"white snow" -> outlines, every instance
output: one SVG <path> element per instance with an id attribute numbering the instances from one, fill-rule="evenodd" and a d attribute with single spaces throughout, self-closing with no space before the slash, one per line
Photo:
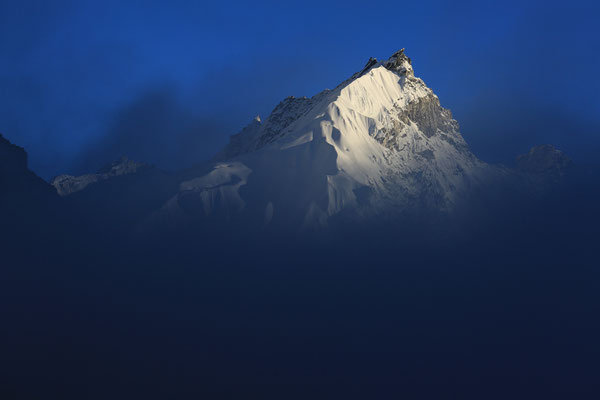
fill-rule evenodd
<path id="1" fill-rule="evenodd" d="M 464 188 L 476 183 L 487 167 L 471 153 L 458 132 L 440 132 L 428 137 L 415 121 L 400 122 L 399 114 L 423 98 L 435 96 L 422 80 L 412 76 L 412 66 L 406 61 L 393 71 L 386 68 L 390 61 L 375 64 L 367 73 L 343 83 L 333 90 L 327 90 L 311 98 L 286 98 L 263 123 L 257 118 L 247 127 L 232 138 L 231 143 L 218 155 L 218 159 L 231 161 L 216 163 L 212 171 L 181 184 L 181 193 L 198 192 L 197 205 L 207 214 L 218 208 L 227 210 L 227 216 L 259 209 L 265 224 L 274 223 L 310 227 L 326 225 L 329 217 L 347 209 L 355 209 L 358 214 L 370 215 L 392 206 L 396 209 L 408 208 L 425 195 L 432 195 L 432 202 L 440 209 L 450 209 Z M 386 147 L 378 139 L 395 126 L 404 126 L 396 136 L 395 148 Z M 368 194 L 362 200 L 356 196 L 359 188 Z M 177 202 L 171 201 L 164 208 L 178 207 Z M 246 200 L 240 189 L 245 184 Z M 255 206 L 246 207 L 248 201 Z M 397 70 L 411 72 L 401 74 Z"/>

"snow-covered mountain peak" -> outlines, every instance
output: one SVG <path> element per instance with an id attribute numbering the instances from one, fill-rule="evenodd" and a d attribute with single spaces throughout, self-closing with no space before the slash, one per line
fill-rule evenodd
<path id="1" fill-rule="evenodd" d="M 217 155 L 212 171 L 198 171 L 198 177 L 182 183 L 178 194 L 165 207 L 162 215 L 179 216 L 185 219 L 185 215 L 223 215 L 229 218 L 242 214 L 253 220 L 264 214 L 264 223 L 285 226 L 324 226 L 331 216 L 352 210 L 355 216 L 404 212 L 416 207 L 431 207 L 437 210 L 449 210 L 456 204 L 468 188 L 476 185 L 489 168 L 473 155 L 459 132 L 459 127 L 449 111 L 441 106 L 438 98 L 422 80 L 414 76 L 411 61 L 401 49 L 383 63 L 371 58 L 361 70 L 332 90 L 325 90 L 312 97 L 287 97 L 277 105 L 265 120 L 255 119 L 239 133 L 231 137 L 230 143 Z"/>
<path id="2" fill-rule="evenodd" d="M 230 142 L 214 159 L 223 160 L 258 150 L 270 144 L 287 135 L 290 131 L 289 127 L 297 120 L 307 115 L 319 105 L 323 107 L 341 101 L 345 98 L 351 102 L 357 102 L 355 106 L 365 105 L 376 99 L 379 105 L 382 100 L 386 109 L 403 107 L 419 98 L 429 95 L 437 99 L 433 93 L 422 80 L 415 78 L 410 59 L 402 49 L 392 55 L 388 60 L 380 62 L 375 58 L 370 58 L 364 67 L 348 79 L 339 84 L 334 90 L 327 89 L 310 98 L 289 96 L 279 103 L 268 117 L 263 121 L 258 117 L 254 119 L 240 132 L 230 138 Z"/>

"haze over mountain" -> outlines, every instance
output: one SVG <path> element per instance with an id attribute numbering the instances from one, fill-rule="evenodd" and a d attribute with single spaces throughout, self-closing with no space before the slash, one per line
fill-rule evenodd
<path id="1" fill-rule="evenodd" d="M 415 76 L 410 58 L 401 49 L 383 62 L 373 59 L 343 82 L 310 98 L 287 97 L 265 118 L 256 117 L 210 160 L 184 170 L 165 172 L 141 159 L 120 158 L 82 176 L 59 175 L 49 184 L 29 170 L 25 150 L 0 137 L 1 316 L 7 329 L 0 330 L 0 398 L 240 398 L 251 397 L 304 398 L 389 397 L 389 393 L 405 393 L 414 398 L 442 398 L 450 393 L 478 392 L 477 398 L 487 398 L 491 387 L 505 399 L 517 393 L 535 396 L 586 394 L 597 385 L 600 326 L 597 322 L 597 238 L 600 197 L 597 172 L 578 165 L 552 145 L 542 144 L 517 157 L 514 168 L 486 163 L 471 152 L 452 116 L 425 82 Z M 523 391 L 523 376 L 535 391 Z"/>
<path id="2" fill-rule="evenodd" d="M 137 213 L 139 220 L 129 227 L 132 231 L 176 229 L 213 221 L 241 226 L 252 230 L 281 229 L 294 231 L 326 228 L 332 219 L 363 221 L 371 219 L 418 215 L 452 215 L 459 207 L 465 207 L 478 196 L 498 186 L 508 186 L 521 193 L 535 192 L 535 183 L 527 177 L 528 173 L 543 174 L 553 168 L 562 170 L 567 167 L 566 156 L 550 147 L 536 151 L 542 156 L 554 152 L 541 167 L 533 170 L 523 157 L 519 171 L 486 164 L 471 152 L 449 110 L 443 108 L 434 92 L 415 76 L 411 62 L 402 49 L 383 62 L 371 58 L 364 67 L 332 90 L 327 89 L 310 98 L 289 97 L 282 101 L 264 121 L 257 117 L 239 133 L 231 137 L 230 143 L 209 162 L 182 172 L 148 176 L 148 167 L 124 158 L 95 173 L 77 177 L 62 175 L 51 181 L 62 196 L 84 192 L 70 200 L 84 211 L 89 201 L 89 214 L 97 214 L 98 207 L 108 199 L 113 202 L 126 197 L 130 206 L 135 204 L 136 177 L 141 173 L 147 179 L 161 179 L 162 185 L 154 184 L 156 196 L 147 191 L 137 196 L 139 202 L 145 204 L 146 215 Z M 122 178 L 117 189 L 109 182 L 115 178 L 127 176 L 130 188 Z M 168 187 L 177 188 L 165 199 Z M 94 182 L 108 182 L 94 189 Z M 85 193 L 88 186 L 94 195 Z"/>

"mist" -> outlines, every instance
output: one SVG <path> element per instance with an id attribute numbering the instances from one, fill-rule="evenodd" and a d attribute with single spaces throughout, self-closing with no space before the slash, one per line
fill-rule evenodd
<path id="1" fill-rule="evenodd" d="M 28 1 L 0 3 L 0 317 L 0 397 L 9 399 L 296 398 L 597 398 L 600 349 L 598 242 L 600 235 L 600 99 L 600 38 L 596 2 L 460 2 L 308 1 L 292 5 L 279 2 L 106 2 Z M 407 50 L 390 65 L 377 65 L 380 87 L 355 78 L 352 95 L 337 102 L 341 89 L 317 104 L 290 101 L 274 131 L 249 131 L 229 158 L 214 161 L 214 156 L 258 114 L 264 120 L 286 96 L 310 96 L 335 87 L 361 69 L 371 56 L 385 61 L 403 47 Z M 362 106 L 372 100 L 390 124 L 377 127 L 388 143 L 362 128 Z M 59 174 L 81 175 L 96 171 L 122 155 L 141 163 L 112 163 L 99 174 L 67 178 L 63 192 L 48 182 Z M 461 126 L 428 94 L 430 87 Z M 419 81 L 396 67 L 410 65 Z M 396 99 L 414 99 L 396 109 Z M 520 166 L 514 157 L 527 153 Z"/>

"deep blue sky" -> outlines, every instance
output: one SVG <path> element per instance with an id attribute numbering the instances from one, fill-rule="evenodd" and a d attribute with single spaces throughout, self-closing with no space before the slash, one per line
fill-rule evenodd
<path id="1" fill-rule="evenodd" d="M 27 148 L 31 167 L 45 179 L 62 172 L 78 173 L 93 169 L 123 153 L 168 168 L 179 168 L 209 157 L 256 114 L 267 115 L 284 96 L 310 96 L 327 87 L 332 88 L 361 67 L 370 56 L 384 59 L 403 46 L 413 61 L 416 75 L 424 79 L 461 123 L 463 134 L 477 155 L 489 162 L 508 162 L 535 143 L 554 143 L 581 162 L 594 162 L 600 147 L 600 78 L 600 48 L 599 7 L 592 2 L 456 1 L 337 1 L 270 2 L 132 1 L 0 1 L 0 131 L 13 142 Z"/>

